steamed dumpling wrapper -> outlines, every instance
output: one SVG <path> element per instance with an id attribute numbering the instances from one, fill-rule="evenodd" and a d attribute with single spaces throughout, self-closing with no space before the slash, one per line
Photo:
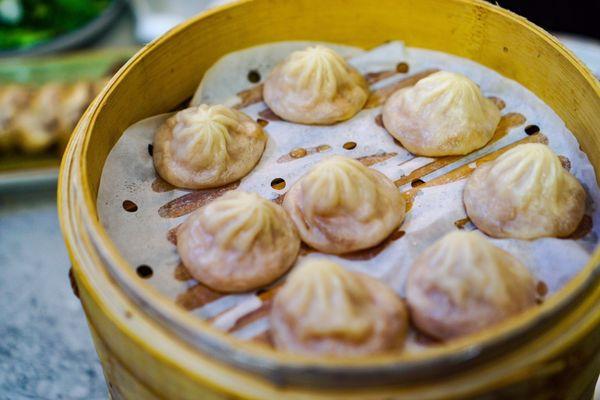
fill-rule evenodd
<path id="1" fill-rule="evenodd" d="M 484 146 L 490 141 L 501 118 L 500 112 L 492 101 L 483 96 L 478 86 L 468 78 L 459 74 L 444 71 L 440 71 L 420 80 L 416 85 L 396 91 L 386 102 L 383 109 L 383 120 L 385 128 L 409 151 L 417 155 L 426 156 L 434 156 L 465 155 Z"/>
<path id="2" fill-rule="evenodd" d="M 267 137 L 260 125 L 242 112 L 219 105 L 213 106 L 201 105 L 180 111 L 170 118 L 160 127 L 155 136 L 153 157 L 157 172 L 166 181 L 179 188 L 198 189 L 214 188 L 237 181 L 249 173 L 259 161 L 265 148 Z"/>
<path id="3" fill-rule="evenodd" d="M 356 160 L 340 156 L 333 156 L 319 163 L 293 186 L 285 196 L 283 206 L 291 217 L 300 233 L 302 240 L 315 249 L 326 253 L 339 254 L 367 248 L 377 245 L 399 227 L 405 217 L 405 200 L 392 181 L 380 172 L 368 168 Z"/>
<path id="4" fill-rule="evenodd" d="M 264 83 L 263 96 L 265 102 L 276 115 L 287 121 L 305 124 L 331 124 L 349 119 L 359 112 L 365 104 L 369 95 L 369 90 L 365 79 L 358 71 L 348 64 L 344 58 L 333 50 L 323 46 L 317 46 L 293 53 L 273 70 Z"/>
<path id="5" fill-rule="evenodd" d="M 177 231 L 177 248 L 185 266 L 193 277 L 207 286 L 222 292 L 239 292 L 259 288 L 272 282 L 285 273 L 294 263 L 300 248 L 300 240 L 291 220 L 280 206 L 253 193 L 234 191 L 227 194 L 192 213 Z"/>
<path id="6" fill-rule="evenodd" d="M 547 145 L 534 143 L 518 145 L 495 160 L 476 169 L 467 182 L 464 192 L 464 201 L 467 214 L 473 223 L 481 230 L 491 236 L 524 239 L 534 239 L 544 237 L 565 237 L 574 232 L 584 215 L 586 194 L 584 189 L 577 179 L 563 168 L 560 160 Z"/>
<path id="7" fill-rule="evenodd" d="M 361 273 L 351 272 L 332 262 L 324 259 L 309 259 L 295 269 L 274 299 L 271 315 L 272 336 L 276 347 L 291 352 L 318 355 L 354 356 L 378 353 L 388 350 L 399 349 L 403 344 L 408 325 L 406 309 L 402 301 L 393 290 L 375 279 Z"/>
<path id="8" fill-rule="evenodd" d="M 447 235 L 424 251 L 415 261 L 409 274 L 406 286 L 407 299 L 412 320 L 419 329 L 433 337 L 441 339 L 450 339 L 480 331 L 494 325 L 531 307 L 536 304 L 536 281 L 528 269 L 510 254 L 496 247 L 476 232 L 456 232 Z"/>

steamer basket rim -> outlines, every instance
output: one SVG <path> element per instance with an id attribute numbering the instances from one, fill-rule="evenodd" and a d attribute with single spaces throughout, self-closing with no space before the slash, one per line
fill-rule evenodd
<path id="1" fill-rule="evenodd" d="M 533 327 L 545 326 L 577 305 L 589 288 L 597 284 L 600 279 L 600 267 L 597 261 L 599 253 L 597 248 L 589 264 L 568 284 L 537 310 L 525 313 L 499 329 L 485 332 L 457 342 L 438 351 L 427 351 L 417 357 L 386 356 L 363 359 L 345 359 L 329 360 L 292 356 L 261 348 L 235 339 L 218 331 L 207 323 L 187 314 L 144 282 L 140 282 L 121 256 L 95 216 L 95 206 L 84 160 L 89 147 L 89 140 L 97 117 L 114 87 L 140 59 L 180 32 L 210 16 L 253 1 L 243 0 L 204 13 L 175 28 L 140 51 L 121 69 L 90 107 L 76 129 L 77 134 L 72 137 L 67 150 L 68 155 L 63 161 L 59 186 L 60 219 L 70 252 L 75 259 L 80 249 L 73 242 L 76 220 L 68 211 L 68 207 L 74 208 L 73 199 L 68 196 L 69 186 L 79 187 L 79 217 L 84 219 L 95 247 L 94 251 L 103 258 L 113 278 L 118 280 L 122 290 L 149 314 L 163 325 L 175 330 L 187 341 L 197 346 L 200 351 L 227 363 L 259 375 L 277 384 L 315 384 L 315 377 L 323 378 L 323 374 L 363 386 L 365 376 L 379 377 L 377 384 L 388 384 L 387 380 L 423 378 L 450 366 L 472 367 L 506 349 L 507 342 L 515 345 L 530 338 Z M 478 6 L 512 19 L 549 41 L 583 74 L 600 97 L 600 85 L 585 67 L 555 39 L 523 18 L 493 5 L 477 0 L 455 0 L 455 2 Z M 74 159 L 74 155 L 80 156 L 78 165 Z"/>

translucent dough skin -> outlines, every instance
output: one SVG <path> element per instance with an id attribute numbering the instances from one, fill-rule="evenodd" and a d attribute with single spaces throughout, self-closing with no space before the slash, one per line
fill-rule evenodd
<path id="1" fill-rule="evenodd" d="M 388 132 L 399 141 L 408 150 L 414 154 L 424 156 L 435 156 L 465 155 L 484 146 L 490 141 L 501 118 L 501 113 L 492 101 L 483 96 L 478 86 L 471 80 L 461 75 L 444 71 L 440 71 L 420 80 L 416 85 L 396 91 L 386 102 L 383 109 L 383 123 Z"/>
<path id="2" fill-rule="evenodd" d="M 412 321 L 422 331 L 435 338 L 447 340 L 477 332 L 494 325 L 535 305 L 536 295 L 536 281 L 526 267 L 510 254 L 494 246 L 479 234 L 474 232 L 452 232 L 425 250 L 414 263 L 408 277 L 406 289 L 407 299 Z"/>
<path id="3" fill-rule="evenodd" d="M 271 311 L 271 334 L 276 348 L 294 353 L 312 355 L 324 355 L 348 357 L 372 354 L 398 349 L 403 346 L 408 324 L 407 312 L 404 303 L 393 290 L 377 280 L 363 274 L 348 271 L 333 262 L 322 259 L 310 259 L 295 268 L 285 284 L 275 297 Z"/>
<path id="4" fill-rule="evenodd" d="M 335 156 L 322 161 L 297 182 L 292 187 L 285 196 L 283 206 L 294 222 L 303 241 L 312 247 L 322 252 L 334 254 L 341 254 L 372 247 L 380 243 L 402 224 L 405 214 L 405 200 L 392 181 L 378 171 L 367 168 L 356 160 L 339 156 Z"/>
<path id="5" fill-rule="evenodd" d="M 331 124 L 350 119 L 362 109 L 368 99 L 369 93 L 367 82 L 361 74 L 347 63 L 344 58 L 331 49 L 321 46 L 316 46 L 305 50 L 292 53 L 287 59 L 273 69 L 264 84 L 263 97 L 265 102 L 275 114 L 285 120 L 303 124 Z"/>
<path id="6" fill-rule="evenodd" d="M 219 105 L 213 106 L 202 105 L 180 111 L 166 121 L 155 134 L 153 157 L 156 170 L 163 179 L 177 187 L 191 189 L 200 189 L 215 188 L 237 181 L 249 173 L 259 161 L 266 146 L 267 136 L 259 125 L 244 113 Z"/>
<path id="7" fill-rule="evenodd" d="M 463 197 L 466 211 L 472 222 L 482 231 L 491 236 L 501 238 L 534 239 L 544 237 L 566 237 L 575 231 L 584 214 L 586 193 L 579 181 L 563 168 L 559 158 L 544 144 L 522 144 L 510 150 L 494 161 L 477 168 L 473 173 L 466 184 Z"/>
<path id="8" fill-rule="evenodd" d="M 292 222 L 280 206 L 257 195 L 238 191 L 227 194 L 194 212 L 188 218 L 179 228 L 177 234 L 177 249 L 186 268 L 194 278 L 212 289 L 223 292 L 241 292 L 259 288 L 272 282 L 284 274 L 296 260 L 300 246 L 300 240 Z"/>

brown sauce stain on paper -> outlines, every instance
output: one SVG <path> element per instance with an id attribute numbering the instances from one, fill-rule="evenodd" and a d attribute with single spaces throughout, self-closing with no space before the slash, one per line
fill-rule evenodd
<path id="1" fill-rule="evenodd" d="M 183 263 L 179 263 L 175 269 L 174 272 L 174 278 L 179 281 L 186 281 L 194 279 L 187 269 Z"/>
<path id="2" fill-rule="evenodd" d="M 296 148 L 292 150 L 288 153 L 278 158 L 277 163 L 284 163 L 288 162 L 314 154 L 326 152 L 331 150 L 333 148 L 327 144 L 322 144 L 322 145 L 306 148 Z"/>
<path id="3" fill-rule="evenodd" d="M 161 207 L 158 211 L 159 216 L 166 218 L 176 218 L 186 215 L 207 204 L 213 200 L 223 195 L 229 191 L 234 190 L 239 186 L 240 182 L 239 181 L 219 188 L 194 191 L 169 202 Z"/>
<path id="4" fill-rule="evenodd" d="M 571 167 L 571 163 L 569 159 L 565 156 L 560 155 L 558 156 L 563 167 L 566 171 L 570 171 Z"/>
<path id="5" fill-rule="evenodd" d="M 171 191 L 175 189 L 176 189 L 176 187 L 172 185 L 158 176 L 157 176 L 155 180 L 152 183 L 151 187 L 154 192 L 158 193 L 162 193 Z"/>
<path id="6" fill-rule="evenodd" d="M 268 121 L 282 121 L 282 119 L 273 112 L 270 108 L 266 108 L 258 113 L 259 116 L 264 119 Z"/>
<path id="7" fill-rule="evenodd" d="M 503 110 L 506 106 L 506 103 L 501 99 L 497 97 L 493 96 L 487 98 L 492 101 L 497 107 L 499 110 Z"/>
<path id="8" fill-rule="evenodd" d="M 181 225 L 181 224 L 173 228 L 168 231 L 166 236 L 167 240 L 168 241 L 174 245 L 177 245 L 177 233 L 178 229 Z"/>
<path id="9" fill-rule="evenodd" d="M 470 167 L 472 163 L 460 166 L 444 175 L 426 182 L 418 187 L 409 189 L 403 193 L 407 202 L 407 210 L 410 203 L 411 207 L 414 199 L 418 193 L 422 188 L 429 187 L 438 186 L 458 181 L 467 178 L 475 169 L 481 165 L 494 160 L 507 151 L 521 144 L 530 143 L 548 143 L 547 139 L 543 134 L 539 133 L 534 135 L 526 137 L 518 141 L 486 155 L 474 161 L 475 167 L 476 168 Z"/>
<path id="10" fill-rule="evenodd" d="M 547 284 L 543 281 L 538 281 L 537 286 L 536 284 L 536 289 L 538 296 L 542 297 L 546 296 L 548 292 L 548 288 Z"/>
<path id="11" fill-rule="evenodd" d="M 285 197 L 285 193 L 278 196 L 271 200 L 273 202 L 279 205 L 282 205 L 283 202 Z"/>
<path id="12" fill-rule="evenodd" d="M 395 181 L 397 187 L 403 186 L 438 170 L 459 160 L 465 156 L 447 156 L 437 158 L 436 160 L 417 169 Z M 510 130 L 524 124 L 526 120 L 523 115 L 516 113 L 509 113 L 502 117 L 491 140 L 487 145 L 495 143 L 507 135 Z"/>
<path id="13" fill-rule="evenodd" d="M 414 336 L 413 338 L 414 342 L 421 346 L 429 347 L 430 346 L 439 345 L 443 342 L 442 341 L 426 334 L 415 329 L 414 332 Z"/>
<path id="14" fill-rule="evenodd" d="M 339 257 L 349 260 L 367 261 L 372 259 L 379 255 L 391 242 L 398 240 L 404 236 L 406 232 L 399 230 L 394 232 L 384 240 L 384 241 L 377 245 L 368 249 L 360 250 L 353 252 L 345 254 L 339 255 Z"/>
<path id="15" fill-rule="evenodd" d="M 418 81 L 434 73 L 440 71 L 437 69 L 429 69 L 408 77 L 400 81 L 376 90 L 372 92 L 365 106 L 365 109 L 374 108 L 383 104 L 392 94 L 398 90 L 415 85 Z"/>
<path id="16" fill-rule="evenodd" d="M 588 235 L 592 231 L 593 227 L 593 221 L 592 217 L 588 215 L 584 215 L 578 226 L 574 232 L 565 239 L 577 240 L 581 239 Z"/>
<path id="17" fill-rule="evenodd" d="M 242 109 L 250 105 L 261 102 L 263 99 L 263 84 L 259 84 L 248 89 L 241 91 L 237 95 L 240 99 L 240 103 L 233 107 L 237 109 Z"/>
<path id="18" fill-rule="evenodd" d="M 307 255 L 313 253 L 317 252 L 317 250 L 312 248 L 308 245 L 306 243 L 302 242 L 300 247 L 299 256 Z"/>
<path id="19" fill-rule="evenodd" d="M 496 142 L 508 134 L 509 131 L 524 124 L 526 122 L 526 118 L 522 114 L 516 113 L 509 113 L 502 116 L 493 136 L 490 143 Z"/>
<path id="20" fill-rule="evenodd" d="M 251 339 L 252 342 L 265 345 L 270 347 L 274 346 L 270 333 L 271 332 L 267 330 Z"/>
<path id="21" fill-rule="evenodd" d="M 199 283 L 187 289 L 187 290 L 176 298 L 176 304 L 189 311 L 199 308 L 216 300 L 224 296 L 224 294 L 215 291 L 207 287 L 200 283 Z"/>
<path id="22" fill-rule="evenodd" d="M 409 69 L 409 65 L 405 62 L 399 62 L 394 70 L 388 70 L 373 72 L 368 73 L 364 76 L 369 85 L 371 85 L 378 82 L 393 76 L 399 73 L 408 73 Z"/>
<path id="23" fill-rule="evenodd" d="M 458 229 L 463 230 L 468 223 L 471 222 L 470 218 L 466 217 L 466 218 L 455 221 L 454 224 Z"/>
<path id="24" fill-rule="evenodd" d="M 388 153 L 384 152 L 380 152 L 373 155 L 356 158 L 356 160 L 360 162 L 364 165 L 368 167 L 387 160 L 397 155 L 397 153 L 393 152 Z"/>
<path id="25" fill-rule="evenodd" d="M 385 70 L 383 71 L 371 72 L 364 75 L 365 79 L 369 85 L 371 85 L 378 82 L 393 76 L 399 73 L 395 70 Z"/>
<path id="26" fill-rule="evenodd" d="M 256 292 L 256 294 L 263 302 L 272 300 L 278 292 L 283 286 L 285 282 L 283 279 L 282 279 L 270 287 L 265 289 L 261 289 Z"/>
<path id="27" fill-rule="evenodd" d="M 240 317 L 235 323 L 228 331 L 230 333 L 240 330 L 251 323 L 265 317 L 269 314 L 271 308 L 272 300 L 268 300 L 263 302 L 261 306 L 253 311 Z"/>

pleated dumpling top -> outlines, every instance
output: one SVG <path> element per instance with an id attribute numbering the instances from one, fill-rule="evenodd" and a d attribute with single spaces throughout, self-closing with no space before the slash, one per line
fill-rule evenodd
<path id="1" fill-rule="evenodd" d="M 392 233 L 403 221 L 405 214 L 405 201 L 393 182 L 381 173 L 365 166 L 356 160 L 340 156 L 333 156 L 319 163 L 296 183 L 292 187 L 285 197 L 283 205 L 288 212 L 305 242 L 316 249 L 327 253 L 340 254 L 371 247 L 379 243 Z"/>
<path id="2" fill-rule="evenodd" d="M 526 267 L 510 254 L 493 245 L 479 233 L 458 231 L 448 234 L 428 248 L 417 258 L 412 267 L 407 280 L 406 292 L 412 320 L 418 328 L 431 336 L 441 339 L 449 339 L 476 332 L 496 324 L 535 305 L 536 297 L 536 280 Z"/>
<path id="3" fill-rule="evenodd" d="M 259 288 L 272 282 L 285 273 L 295 261 L 300 247 L 300 239 L 292 222 L 280 205 L 262 198 L 256 194 L 239 191 L 234 191 L 227 194 L 192 213 L 177 231 L 177 249 L 186 268 L 195 279 L 216 290 L 224 292 L 238 292 Z"/>
<path id="4" fill-rule="evenodd" d="M 336 263 L 323 259 L 309 259 L 297 267 L 292 273 L 283 287 L 275 297 L 271 314 L 272 335 L 277 348 L 297 353 L 348 356 L 370 354 L 400 348 L 403 344 L 408 322 L 404 304 L 392 289 L 380 282 L 363 274 L 347 271 Z"/>
<path id="5" fill-rule="evenodd" d="M 170 118 L 160 127 L 155 136 L 153 155 L 156 170 L 163 179 L 177 187 L 192 189 L 214 188 L 236 181 L 248 174 L 260 160 L 266 144 L 267 138 L 260 125 L 242 112 L 220 105 L 202 105 L 180 111 Z"/>
<path id="6" fill-rule="evenodd" d="M 415 86 L 401 89 L 393 94 L 386 102 L 383 109 L 383 120 L 385 128 L 410 152 L 423 156 L 436 156 L 465 155 L 486 145 L 492 138 L 501 118 L 500 112 L 494 103 L 483 95 L 479 87 L 470 79 L 460 74 L 444 71 L 440 71 L 420 80 Z"/>
<path id="7" fill-rule="evenodd" d="M 564 168 L 558 156 L 547 145 L 532 143 L 519 145 L 508 151 L 496 160 L 480 167 L 474 172 L 467 182 L 464 193 L 464 202 L 468 216 L 478 228 L 491 236 L 524 239 L 534 239 L 542 237 L 565 237 L 574 232 L 584 215 L 586 194 L 584 189 L 577 179 Z"/>
<path id="8" fill-rule="evenodd" d="M 368 86 L 365 79 L 358 71 L 348 64 L 346 60 L 332 49 L 322 46 L 315 46 L 293 53 L 273 70 L 265 82 L 264 86 L 263 95 L 265 101 L 272 111 L 280 117 L 288 121 L 305 124 L 331 124 L 351 118 L 362 109 L 367 100 L 369 93 Z"/>

